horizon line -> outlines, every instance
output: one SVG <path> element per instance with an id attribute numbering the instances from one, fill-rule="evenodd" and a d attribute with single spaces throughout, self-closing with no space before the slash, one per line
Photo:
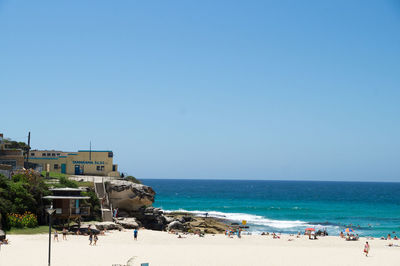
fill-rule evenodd
<path id="1" fill-rule="evenodd" d="M 400 181 L 374 181 L 354 180 L 308 180 L 304 179 L 300 180 L 286 179 L 282 180 L 274 179 L 251 179 L 229 178 L 214 178 L 216 179 L 208 178 L 136 178 L 139 180 L 197 180 L 214 181 L 212 180 L 219 181 L 272 181 L 293 182 L 347 182 L 368 183 L 400 183 Z"/>

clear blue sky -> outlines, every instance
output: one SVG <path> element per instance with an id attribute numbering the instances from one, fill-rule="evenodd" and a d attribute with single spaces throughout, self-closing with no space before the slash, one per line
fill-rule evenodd
<path id="1" fill-rule="evenodd" d="M 74 151 L 88 148 L 90 139 L 94 149 L 112 149 L 121 170 L 142 178 L 212 178 L 400 181 L 400 3 L 396 1 L 165 1 L 0 1 L 0 131 L 9 137 L 22 141 L 31 130 L 33 148 Z"/>

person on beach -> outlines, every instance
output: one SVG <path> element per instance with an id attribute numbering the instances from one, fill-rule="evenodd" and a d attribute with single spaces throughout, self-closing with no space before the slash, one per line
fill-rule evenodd
<path id="1" fill-rule="evenodd" d="M 137 240 L 138 232 L 139 231 L 135 228 L 133 232 L 134 234 L 134 240 Z"/>
<path id="2" fill-rule="evenodd" d="M 90 241 L 89 245 L 92 245 L 93 237 L 92 233 L 90 233 L 89 237 L 89 241 Z"/>
<path id="3" fill-rule="evenodd" d="M 66 238 L 67 233 L 67 229 L 64 227 L 62 231 L 63 236 L 63 240 L 67 240 L 67 236 Z"/>
<path id="4" fill-rule="evenodd" d="M 54 235 L 54 240 L 53 238 L 54 242 L 56 239 L 58 243 L 59 240 L 58 237 L 58 232 L 59 231 L 55 230 Z"/>
<path id="5" fill-rule="evenodd" d="M 370 249 L 369 243 L 367 242 L 366 241 L 364 248 L 364 252 L 366 257 L 367 257 Z"/>
<path id="6" fill-rule="evenodd" d="M 94 236 L 94 244 L 92 245 L 96 246 L 98 239 L 98 237 L 96 233 Z"/>

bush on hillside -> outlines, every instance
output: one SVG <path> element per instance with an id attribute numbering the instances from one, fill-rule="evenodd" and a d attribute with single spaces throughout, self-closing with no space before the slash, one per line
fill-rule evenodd
<path id="1" fill-rule="evenodd" d="M 95 192 L 91 189 L 90 190 L 86 192 L 82 192 L 82 195 L 90 197 L 90 199 L 85 200 L 85 202 L 90 208 L 90 216 L 87 217 L 88 220 L 94 220 L 101 221 L 101 210 L 100 201 Z"/>
<path id="2" fill-rule="evenodd" d="M 127 176 L 126 175 L 125 180 L 138 184 L 142 184 L 141 181 L 132 176 Z"/>
<path id="3" fill-rule="evenodd" d="M 77 188 L 79 187 L 78 182 L 71 180 L 65 177 L 60 177 L 59 180 L 59 186 L 62 187 Z"/>
<path id="4" fill-rule="evenodd" d="M 28 211 L 36 216 L 39 223 L 45 222 L 44 206 L 50 202 L 43 200 L 43 196 L 46 196 L 50 194 L 48 187 L 44 182 L 40 175 L 32 171 L 27 171 L 24 173 L 20 173 L 13 176 L 11 180 L 0 174 L 0 205 L 1 221 L 3 228 L 7 229 L 11 228 L 7 217 L 9 213 L 19 214 L 23 214 Z"/>

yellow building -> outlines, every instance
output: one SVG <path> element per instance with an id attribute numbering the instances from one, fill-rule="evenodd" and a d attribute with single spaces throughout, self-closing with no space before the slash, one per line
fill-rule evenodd
<path id="1" fill-rule="evenodd" d="M 112 176 L 119 176 L 117 165 L 113 163 L 113 151 L 81 150 L 77 152 L 67 152 L 52 150 L 31 150 L 29 156 L 29 162 L 39 164 L 43 166 L 43 170 L 74 175 L 89 175 Z"/>

